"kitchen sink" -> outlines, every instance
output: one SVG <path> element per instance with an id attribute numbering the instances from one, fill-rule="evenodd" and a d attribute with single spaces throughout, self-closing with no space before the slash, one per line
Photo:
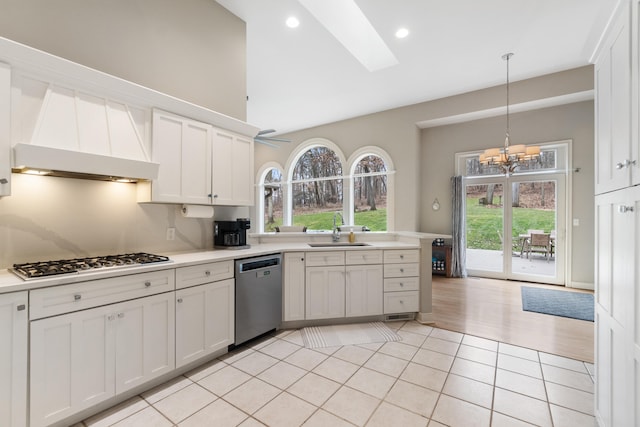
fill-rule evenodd
<path id="1" fill-rule="evenodd" d="M 352 247 L 371 246 L 367 243 L 357 242 L 352 243 L 348 242 L 324 242 L 322 243 L 309 243 L 307 244 L 311 247 L 321 247 L 319 248 L 326 247 Z"/>

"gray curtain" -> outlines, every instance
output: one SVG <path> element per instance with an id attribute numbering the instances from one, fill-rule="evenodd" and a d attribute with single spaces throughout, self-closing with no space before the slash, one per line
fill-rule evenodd
<path id="1" fill-rule="evenodd" d="M 466 264 L 466 244 L 465 221 L 465 194 L 462 176 L 455 176 L 451 178 L 452 192 L 452 214 L 453 218 L 452 233 L 452 250 L 451 269 L 452 277 L 467 277 Z"/>

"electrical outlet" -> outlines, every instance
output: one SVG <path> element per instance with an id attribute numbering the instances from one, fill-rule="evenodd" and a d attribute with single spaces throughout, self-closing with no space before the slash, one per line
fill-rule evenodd
<path id="1" fill-rule="evenodd" d="M 166 240 L 171 241 L 175 240 L 175 228 L 173 227 L 169 227 L 166 231 Z"/>

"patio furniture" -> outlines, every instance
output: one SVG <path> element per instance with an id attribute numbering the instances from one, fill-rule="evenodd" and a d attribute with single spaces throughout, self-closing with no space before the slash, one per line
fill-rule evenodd
<path id="1" fill-rule="evenodd" d="M 527 258 L 531 259 L 531 252 L 543 253 L 548 262 L 552 254 L 552 249 L 550 233 L 532 233 L 529 238 L 529 239 L 525 241 L 525 251 L 527 254 Z"/>

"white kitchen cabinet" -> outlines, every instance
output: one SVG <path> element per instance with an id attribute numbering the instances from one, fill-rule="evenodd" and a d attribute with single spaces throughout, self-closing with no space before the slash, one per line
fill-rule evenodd
<path id="1" fill-rule="evenodd" d="M 351 317 L 375 315 L 379 315 L 383 313 L 383 268 L 381 264 L 375 265 L 349 265 L 345 267 L 346 274 L 345 291 L 345 317 Z"/>
<path id="2" fill-rule="evenodd" d="M 596 368 L 596 395 L 595 399 L 596 415 L 603 426 L 636 425 L 640 422 L 639 414 L 633 410 L 640 396 L 640 375 L 637 370 L 640 365 L 640 290 L 637 263 L 640 253 L 636 243 L 640 240 L 640 187 L 634 187 L 596 196 L 596 264 L 595 268 L 596 280 L 596 299 L 595 310 L 596 338 L 595 360 Z"/>
<path id="3" fill-rule="evenodd" d="M 9 196 L 11 193 L 11 157 L 11 130 L 10 126 L 11 118 L 11 70 L 10 66 L 4 63 L 0 63 L 0 196 Z"/>
<path id="4" fill-rule="evenodd" d="M 212 196 L 214 205 L 250 206 L 254 204 L 254 162 L 253 158 L 254 146 L 253 138 L 214 128 L 213 135 Z"/>
<path id="5" fill-rule="evenodd" d="M 283 321 L 305 320 L 305 252 L 292 252 L 284 254 L 283 291 Z"/>
<path id="6" fill-rule="evenodd" d="M 631 35 L 630 2 L 623 1 L 596 59 L 594 71 L 595 81 L 595 116 L 596 120 L 595 133 L 596 141 L 595 188 L 596 194 L 623 188 L 631 184 L 633 176 L 637 182 L 639 177 L 637 159 L 637 142 L 631 141 L 631 103 L 632 99 L 631 82 Z"/>
<path id="7" fill-rule="evenodd" d="M 27 425 L 27 380 L 28 346 L 28 293 L 24 291 L 0 295 L 0 347 L 0 395 L 0 426 L 19 427 Z"/>
<path id="8" fill-rule="evenodd" d="M 64 419 L 111 397 L 173 370 L 175 366 L 175 317 L 173 293 L 169 292 L 119 303 L 31 321 L 30 382 L 30 423 L 31 427 L 44 426 Z"/>
<path id="9" fill-rule="evenodd" d="M 345 317 L 345 270 L 344 266 L 325 266 L 323 267 L 307 267 L 305 279 L 305 319 L 309 320 L 314 319 L 323 319 Z"/>
<path id="10" fill-rule="evenodd" d="M 213 129 L 211 125 L 182 117 L 155 109 L 153 113 L 152 138 L 152 160 L 159 164 L 158 177 L 150 183 L 139 183 L 139 201 L 193 204 L 211 204 L 211 149 Z"/>
<path id="11" fill-rule="evenodd" d="M 176 367 L 181 367 L 185 365 L 233 344 L 234 340 L 234 278 L 213 282 L 177 290 L 175 295 L 176 307 Z"/>
<path id="12" fill-rule="evenodd" d="M 419 265 L 420 253 L 419 249 L 399 250 L 384 250 L 384 314 L 405 313 L 417 312 L 419 309 L 419 299 L 420 263 Z"/>

